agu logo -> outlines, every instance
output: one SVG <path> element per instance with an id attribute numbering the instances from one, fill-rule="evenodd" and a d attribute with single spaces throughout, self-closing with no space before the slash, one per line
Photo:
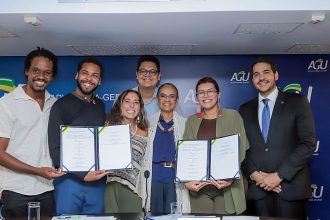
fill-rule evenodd
<path id="1" fill-rule="evenodd" d="M 318 59 L 316 60 L 312 60 L 309 65 L 308 68 L 308 72 L 326 72 L 327 70 L 328 60 Z"/>
<path id="2" fill-rule="evenodd" d="M 308 200 L 311 201 L 313 201 L 322 202 L 322 198 L 324 187 L 325 186 L 319 186 L 315 184 L 312 184 L 311 187 L 313 189 L 312 193 L 312 197 Z"/>
<path id="3" fill-rule="evenodd" d="M 249 83 L 250 76 L 250 72 L 246 73 L 245 71 L 239 71 L 241 72 L 236 73 L 238 72 L 233 73 L 233 74 L 230 80 L 230 83 Z"/>
<path id="4" fill-rule="evenodd" d="M 17 87 L 14 85 L 14 81 L 13 79 L 5 78 L 0 78 L 0 97 L 4 95 L 6 93 L 8 93 L 14 90 Z"/>
<path id="5" fill-rule="evenodd" d="M 290 84 L 286 86 L 285 87 L 283 90 L 285 92 L 291 92 L 295 93 L 300 94 L 300 93 L 302 90 L 302 88 L 300 84 L 294 83 L 292 84 Z"/>

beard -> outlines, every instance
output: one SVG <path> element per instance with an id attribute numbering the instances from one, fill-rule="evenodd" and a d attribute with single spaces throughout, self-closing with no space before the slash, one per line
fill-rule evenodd
<path id="1" fill-rule="evenodd" d="M 81 92 L 85 95 L 89 95 L 93 93 L 97 88 L 98 86 L 94 84 L 96 86 L 90 90 L 86 90 L 83 86 L 82 84 L 84 83 L 84 82 L 77 80 L 76 79 L 77 86 Z"/>

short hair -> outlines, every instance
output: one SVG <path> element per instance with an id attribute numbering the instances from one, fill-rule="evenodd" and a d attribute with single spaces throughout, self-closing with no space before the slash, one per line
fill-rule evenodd
<path id="1" fill-rule="evenodd" d="M 134 90 L 129 89 L 131 90 L 126 90 L 121 93 L 115 102 L 109 113 L 105 124 L 108 125 L 121 125 L 123 120 L 122 110 L 121 107 L 124 100 L 128 93 L 135 93 L 139 97 L 140 109 L 140 110 L 135 120 L 136 120 L 137 126 L 142 130 L 147 131 L 149 126 L 149 122 L 148 122 L 144 108 L 144 105 L 143 100 L 139 92 Z"/>
<path id="2" fill-rule="evenodd" d="M 160 90 L 164 87 L 168 86 L 173 88 L 175 90 L 177 98 L 179 97 L 178 90 L 176 86 L 174 84 L 170 83 L 165 83 L 161 85 L 160 85 L 157 92 L 157 96 L 158 98 L 160 94 Z"/>
<path id="3" fill-rule="evenodd" d="M 136 72 L 137 70 L 137 73 L 140 67 L 143 62 L 152 62 L 156 65 L 158 73 L 159 71 L 160 73 L 160 63 L 158 59 L 154 56 L 150 55 L 142 55 L 144 56 L 140 56 L 138 60 Z"/>
<path id="4" fill-rule="evenodd" d="M 277 70 L 275 63 L 269 58 L 265 57 L 260 57 L 256 60 L 255 60 L 251 66 L 251 70 L 253 74 L 253 69 L 256 64 L 261 63 L 265 63 L 270 65 L 272 71 L 275 73 Z"/>
<path id="5" fill-rule="evenodd" d="M 91 63 L 96 65 L 99 66 L 100 70 L 100 76 L 102 79 L 103 73 L 103 66 L 101 62 L 95 58 L 91 57 L 87 57 L 89 58 L 85 58 L 81 60 L 78 64 L 77 71 L 78 73 L 82 68 L 83 64 L 87 63 Z"/>
<path id="6" fill-rule="evenodd" d="M 58 71 L 57 64 L 57 58 L 52 52 L 48 50 L 43 48 L 37 47 L 37 49 L 32 51 L 26 56 L 25 61 L 24 68 L 24 72 L 28 71 L 30 69 L 32 60 L 36 57 L 43 57 L 47 58 L 51 61 L 52 61 L 53 66 L 52 71 L 52 77 L 55 77 L 57 74 L 57 69 Z"/>
<path id="7" fill-rule="evenodd" d="M 210 83 L 213 84 L 217 92 L 219 93 L 220 91 L 218 84 L 215 79 L 214 79 L 211 77 L 207 76 L 202 78 L 197 82 L 196 86 L 195 91 L 196 89 L 196 95 L 198 91 L 198 87 L 202 84 L 206 83 Z"/>

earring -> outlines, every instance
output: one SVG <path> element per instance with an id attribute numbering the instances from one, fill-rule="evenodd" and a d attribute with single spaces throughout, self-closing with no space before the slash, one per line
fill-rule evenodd
<path id="1" fill-rule="evenodd" d="M 138 115 L 136 119 L 136 123 L 139 124 L 140 122 L 140 116 Z"/>
<path id="2" fill-rule="evenodd" d="M 198 119 L 201 119 L 202 116 L 201 111 L 201 107 L 199 103 L 198 102 L 196 109 L 196 115 Z"/>

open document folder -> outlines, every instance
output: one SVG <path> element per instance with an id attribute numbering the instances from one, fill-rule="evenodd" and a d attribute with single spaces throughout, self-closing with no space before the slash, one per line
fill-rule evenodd
<path id="1" fill-rule="evenodd" d="M 72 126 L 61 126 L 61 169 L 65 172 L 79 172 L 84 171 L 107 170 L 127 169 L 132 167 L 130 128 L 129 125 L 114 125 L 116 126 L 94 127 Z"/>
<path id="2" fill-rule="evenodd" d="M 212 178 L 217 180 L 222 179 L 229 179 L 240 178 L 239 169 L 240 171 L 239 154 L 239 134 L 238 134 L 217 138 L 209 140 L 178 140 L 177 157 L 176 180 L 177 182 L 202 181 Z"/>

